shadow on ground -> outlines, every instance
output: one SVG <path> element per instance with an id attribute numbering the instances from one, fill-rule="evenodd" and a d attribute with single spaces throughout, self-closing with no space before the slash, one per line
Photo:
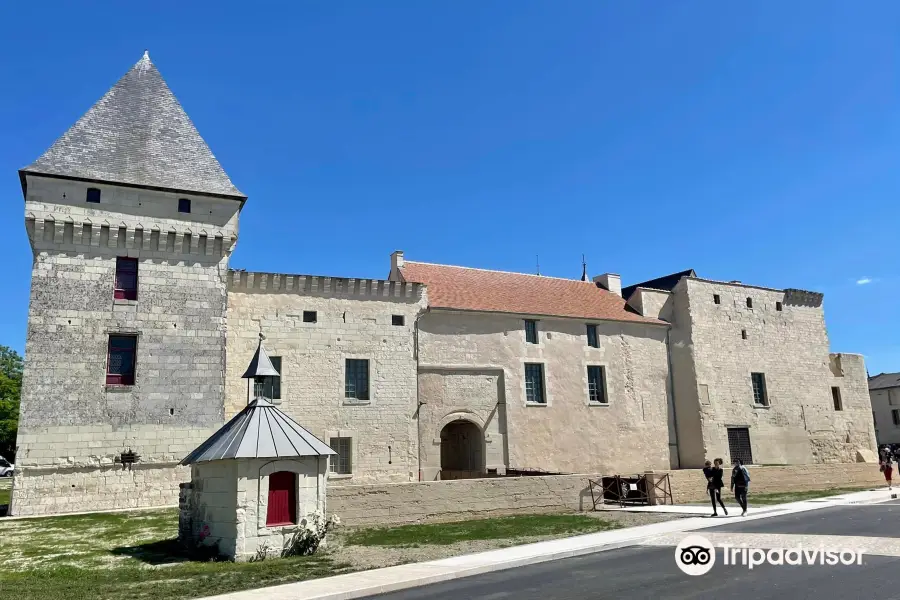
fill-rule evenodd
<path id="1" fill-rule="evenodd" d="M 217 548 L 213 546 L 190 550 L 184 547 L 176 538 L 129 546 L 116 547 L 109 550 L 113 555 L 122 556 L 128 556 L 145 563 L 152 565 L 159 565 L 189 562 L 209 562 L 217 559 Z"/>

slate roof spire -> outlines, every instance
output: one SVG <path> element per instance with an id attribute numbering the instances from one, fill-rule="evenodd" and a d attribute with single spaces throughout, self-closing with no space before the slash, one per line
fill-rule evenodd
<path id="1" fill-rule="evenodd" d="M 278 376 L 280 375 L 271 362 L 263 346 L 264 335 L 260 332 L 258 347 L 247 369 L 241 377 L 247 379 L 270 376 Z"/>
<path id="2" fill-rule="evenodd" d="M 36 161 L 20 171 L 24 191 L 26 172 L 80 180 L 114 183 L 131 186 L 222 197 L 243 201 L 247 198 L 234 186 L 145 51 L 142 57 L 125 75 Z"/>

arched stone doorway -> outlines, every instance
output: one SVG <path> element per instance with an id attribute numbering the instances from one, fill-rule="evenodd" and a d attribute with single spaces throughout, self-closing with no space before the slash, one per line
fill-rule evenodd
<path id="1" fill-rule="evenodd" d="M 484 473 L 485 459 L 483 433 L 477 425 L 468 420 L 455 420 L 444 426 L 440 433 L 441 445 L 441 480 L 460 479 L 480 477 Z"/>

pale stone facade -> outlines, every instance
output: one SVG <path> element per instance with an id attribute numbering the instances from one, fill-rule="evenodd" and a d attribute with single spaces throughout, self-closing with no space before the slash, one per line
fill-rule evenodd
<path id="1" fill-rule="evenodd" d="M 409 481 L 417 478 L 416 384 L 415 323 L 425 306 L 424 286 L 375 280 L 233 272 L 229 274 L 227 356 L 225 406 L 228 419 L 248 403 L 246 382 L 239 378 L 256 348 L 260 332 L 265 335 L 268 354 L 281 360 L 281 398 L 273 401 L 283 410 L 326 443 L 333 438 L 350 438 L 349 474 L 331 473 L 332 480 L 347 480 L 356 483 L 379 481 Z M 368 360 L 369 398 L 362 401 L 345 397 L 345 371 L 347 359 Z M 304 313 L 315 313 L 315 322 L 304 322 Z M 403 325 L 392 324 L 395 315 L 403 318 Z"/>
<path id="2" fill-rule="evenodd" d="M 237 233 L 238 201 L 49 178 L 28 174 L 26 178 L 25 224 L 34 255 L 17 455 L 17 475 L 12 502 L 15 515 L 92 506 L 116 509 L 133 505 L 170 505 L 178 495 L 168 486 L 184 477 L 176 463 L 222 423 L 223 416 L 226 283 L 224 275 Z M 105 381 L 109 335 L 118 333 L 138 335 L 134 386 L 106 386 Z M 116 257 L 138 258 L 138 300 L 118 300 L 113 297 Z M 124 470 L 115 459 L 128 449 L 140 454 L 140 474 Z M 177 213 L 177 198 L 191 197 L 194 211 L 188 215 Z M 87 187 L 101 189 L 101 204 L 84 204 Z"/>
<path id="3" fill-rule="evenodd" d="M 681 467 L 701 467 L 705 459 L 730 456 L 728 429 L 747 429 L 754 464 L 796 464 L 826 462 L 851 462 L 874 457 L 875 440 L 867 394 L 865 367 L 861 355 L 830 354 L 820 295 L 779 290 L 685 277 L 672 289 L 669 314 L 673 325 L 670 340 Z M 766 399 L 761 403 L 755 400 L 751 373 L 764 375 Z"/>
<path id="4" fill-rule="evenodd" d="M 485 434 L 486 469 L 539 470 L 553 472 L 628 472 L 669 467 L 669 419 L 666 356 L 666 326 L 609 322 L 597 322 L 599 348 L 588 347 L 585 334 L 587 321 L 542 317 L 538 321 L 538 344 L 525 343 L 524 316 L 436 311 L 429 311 L 419 322 L 419 382 L 423 480 L 434 480 L 441 470 L 440 452 L 442 428 L 455 419 L 473 421 Z M 542 364 L 546 389 L 546 404 L 525 402 L 524 364 Z M 588 393 L 587 366 L 605 366 L 608 404 L 590 403 Z"/>
<path id="5" fill-rule="evenodd" d="M 869 393 L 877 441 L 879 445 L 888 444 L 900 444 L 900 373 L 887 373 L 874 376 L 869 380 Z"/>
<path id="6" fill-rule="evenodd" d="M 191 483 L 182 485 L 180 526 L 183 530 L 183 540 L 198 544 L 217 545 L 221 555 L 244 561 L 263 556 L 279 556 L 303 527 L 300 521 L 317 512 L 324 514 L 326 510 L 325 480 L 328 461 L 323 457 L 298 457 L 284 460 L 260 459 L 222 460 L 195 464 L 191 468 Z M 297 479 L 298 525 L 267 526 L 267 505 L 269 476 L 277 472 L 295 472 Z"/>

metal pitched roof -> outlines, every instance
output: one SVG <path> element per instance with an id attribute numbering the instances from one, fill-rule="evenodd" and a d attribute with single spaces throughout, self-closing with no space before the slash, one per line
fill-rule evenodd
<path id="1" fill-rule="evenodd" d="M 144 56 L 120 80 L 36 161 L 20 171 L 24 185 L 24 173 L 31 173 L 62 177 L 227 197 L 243 201 L 246 197 L 233 184 L 145 52 Z"/>
<path id="2" fill-rule="evenodd" d="M 262 338 L 261 336 L 258 347 L 249 365 L 242 378 L 253 378 L 267 376 L 280 376 L 279 372 L 275 369 L 262 344 Z"/>
<path id="3" fill-rule="evenodd" d="M 888 389 L 889 388 L 900 387 L 900 373 L 883 373 L 869 378 L 868 383 L 870 390 Z"/>
<path id="4" fill-rule="evenodd" d="M 267 400 L 263 398 L 257 398 L 180 462 L 181 466 L 215 460 L 249 458 L 287 458 L 307 456 L 325 456 L 337 454 L 332 449 Z"/>

